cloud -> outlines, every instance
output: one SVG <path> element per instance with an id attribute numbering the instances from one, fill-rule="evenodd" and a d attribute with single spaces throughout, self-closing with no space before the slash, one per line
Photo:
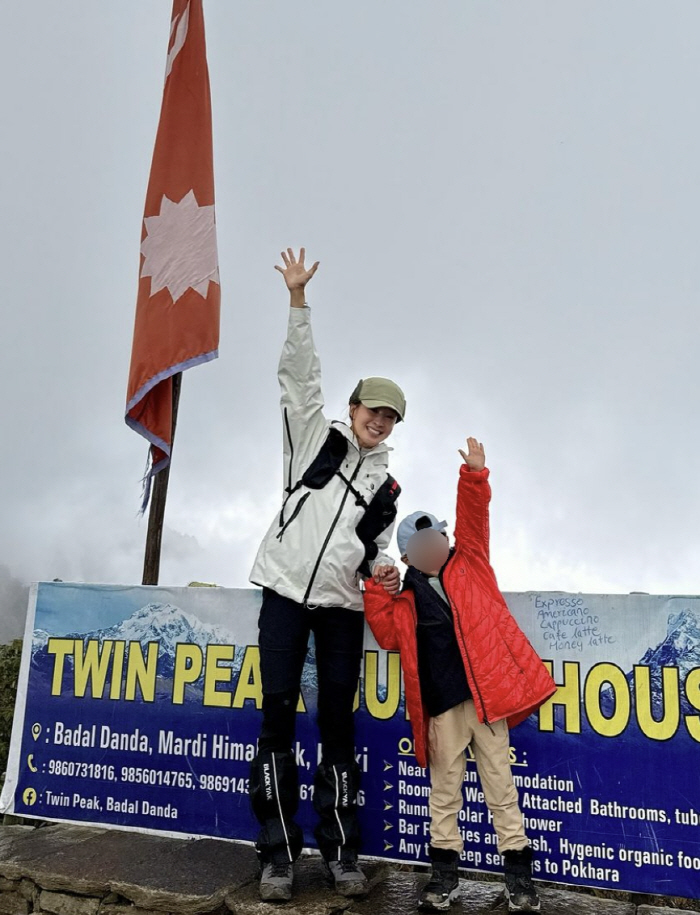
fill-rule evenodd
<path id="1" fill-rule="evenodd" d="M 682 3 L 683 15 L 606 4 L 603 30 L 584 2 L 551 7 L 544 19 L 525 6 L 503 17 L 496 6 L 470 9 L 456 1 L 437 8 L 421 3 L 400 18 L 365 2 L 343 10 L 304 3 L 284 30 L 270 29 L 268 8 L 251 6 L 244 18 L 225 3 L 206 9 L 212 85 L 222 306 L 221 358 L 185 375 L 164 537 L 161 581 L 180 585 L 197 578 L 240 587 L 281 496 L 281 433 L 275 374 L 286 322 L 286 294 L 273 265 L 282 246 L 303 244 L 322 265 L 309 290 L 329 416 L 342 417 L 348 395 L 362 374 L 395 376 L 408 394 L 407 422 L 393 435 L 392 471 L 404 486 L 400 511 L 424 505 L 452 520 L 459 447 L 467 433 L 483 439 L 492 473 L 493 560 L 502 588 L 697 592 L 700 498 L 696 477 L 698 361 L 695 357 L 699 133 L 689 90 L 700 77 L 691 37 L 700 25 L 700 7 Z M 5 84 L 15 86 L 5 123 L 2 257 L 5 353 L 0 369 L 5 433 L 0 441 L 0 559 L 17 581 L 53 578 L 140 582 L 146 524 L 137 514 L 146 447 L 122 422 L 137 280 L 141 214 L 160 101 L 168 22 L 156 4 L 134 17 L 68 0 L 59 6 L 26 0 L 14 13 L 14 36 L 0 65 Z"/>

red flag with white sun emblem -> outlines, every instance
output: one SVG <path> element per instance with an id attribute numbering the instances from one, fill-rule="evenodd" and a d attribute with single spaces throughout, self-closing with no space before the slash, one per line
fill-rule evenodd
<path id="1" fill-rule="evenodd" d="M 202 0 L 174 0 L 166 67 L 164 92 L 146 199 L 142 231 L 141 262 L 131 362 L 127 392 L 126 423 L 150 441 L 150 466 L 146 479 L 144 509 L 147 503 L 152 476 L 169 464 L 172 444 L 173 374 L 218 357 L 220 294 L 214 206 L 214 187 L 210 91 L 206 55 Z"/>

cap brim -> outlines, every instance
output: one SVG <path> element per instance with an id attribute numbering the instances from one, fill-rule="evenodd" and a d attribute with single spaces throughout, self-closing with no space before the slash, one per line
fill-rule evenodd
<path id="1" fill-rule="evenodd" d="M 361 403 L 368 408 L 372 409 L 385 408 L 389 408 L 395 411 L 400 422 L 403 420 L 402 414 L 395 404 L 389 403 L 384 400 L 362 399 Z"/>

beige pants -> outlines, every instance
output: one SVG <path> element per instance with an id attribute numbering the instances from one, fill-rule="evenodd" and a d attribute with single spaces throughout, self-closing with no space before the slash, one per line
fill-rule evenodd
<path id="1" fill-rule="evenodd" d="M 431 719 L 429 725 L 429 762 L 431 785 L 430 805 L 431 819 L 430 835 L 432 847 L 462 852 L 463 840 L 458 829 L 458 815 L 463 805 L 463 785 L 466 765 L 465 750 L 471 744 L 486 803 L 493 817 L 493 824 L 498 840 L 498 852 L 523 849 L 528 843 L 509 762 L 509 729 L 504 720 L 488 725 L 482 724 L 478 721 L 473 700 L 467 700 L 444 713 Z"/>

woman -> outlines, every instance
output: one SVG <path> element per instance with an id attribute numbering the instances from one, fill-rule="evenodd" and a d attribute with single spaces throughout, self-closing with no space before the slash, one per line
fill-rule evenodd
<path id="1" fill-rule="evenodd" d="M 281 254 L 285 267 L 278 267 L 291 294 L 288 331 L 279 366 L 284 443 L 284 503 L 262 542 L 250 578 L 263 589 L 259 636 L 263 700 L 263 719 L 257 755 L 251 767 L 250 790 L 253 810 L 261 825 L 256 845 L 262 866 L 261 898 L 280 901 L 291 898 L 293 865 L 303 846 L 303 834 L 293 818 L 298 806 L 298 778 L 292 747 L 301 677 L 310 632 L 314 632 L 318 678 L 318 722 L 323 755 L 314 780 L 314 806 L 320 818 L 314 834 L 338 892 L 348 896 L 365 894 L 368 882 L 356 863 L 360 837 L 355 810 L 360 771 L 355 761 L 353 706 L 361 663 L 364 623 L 361 580 L 371 575 L 381 579 L 389 592 L 399 591 L 399 572 L 383 551 L 390 541 L 399 487 L 387 473 L 388 449 L 385 442 L 405 413 L 405 397 L 396 383 L 384 378 L 367 378 L 359 382 L 349 399 L 350 425 L 324 418 L 319 361 L 313 342 L 304 289 L 318 268 L 318 261 L 306 270 L 302 247 L 297 261 L 291 248 Z"/>

